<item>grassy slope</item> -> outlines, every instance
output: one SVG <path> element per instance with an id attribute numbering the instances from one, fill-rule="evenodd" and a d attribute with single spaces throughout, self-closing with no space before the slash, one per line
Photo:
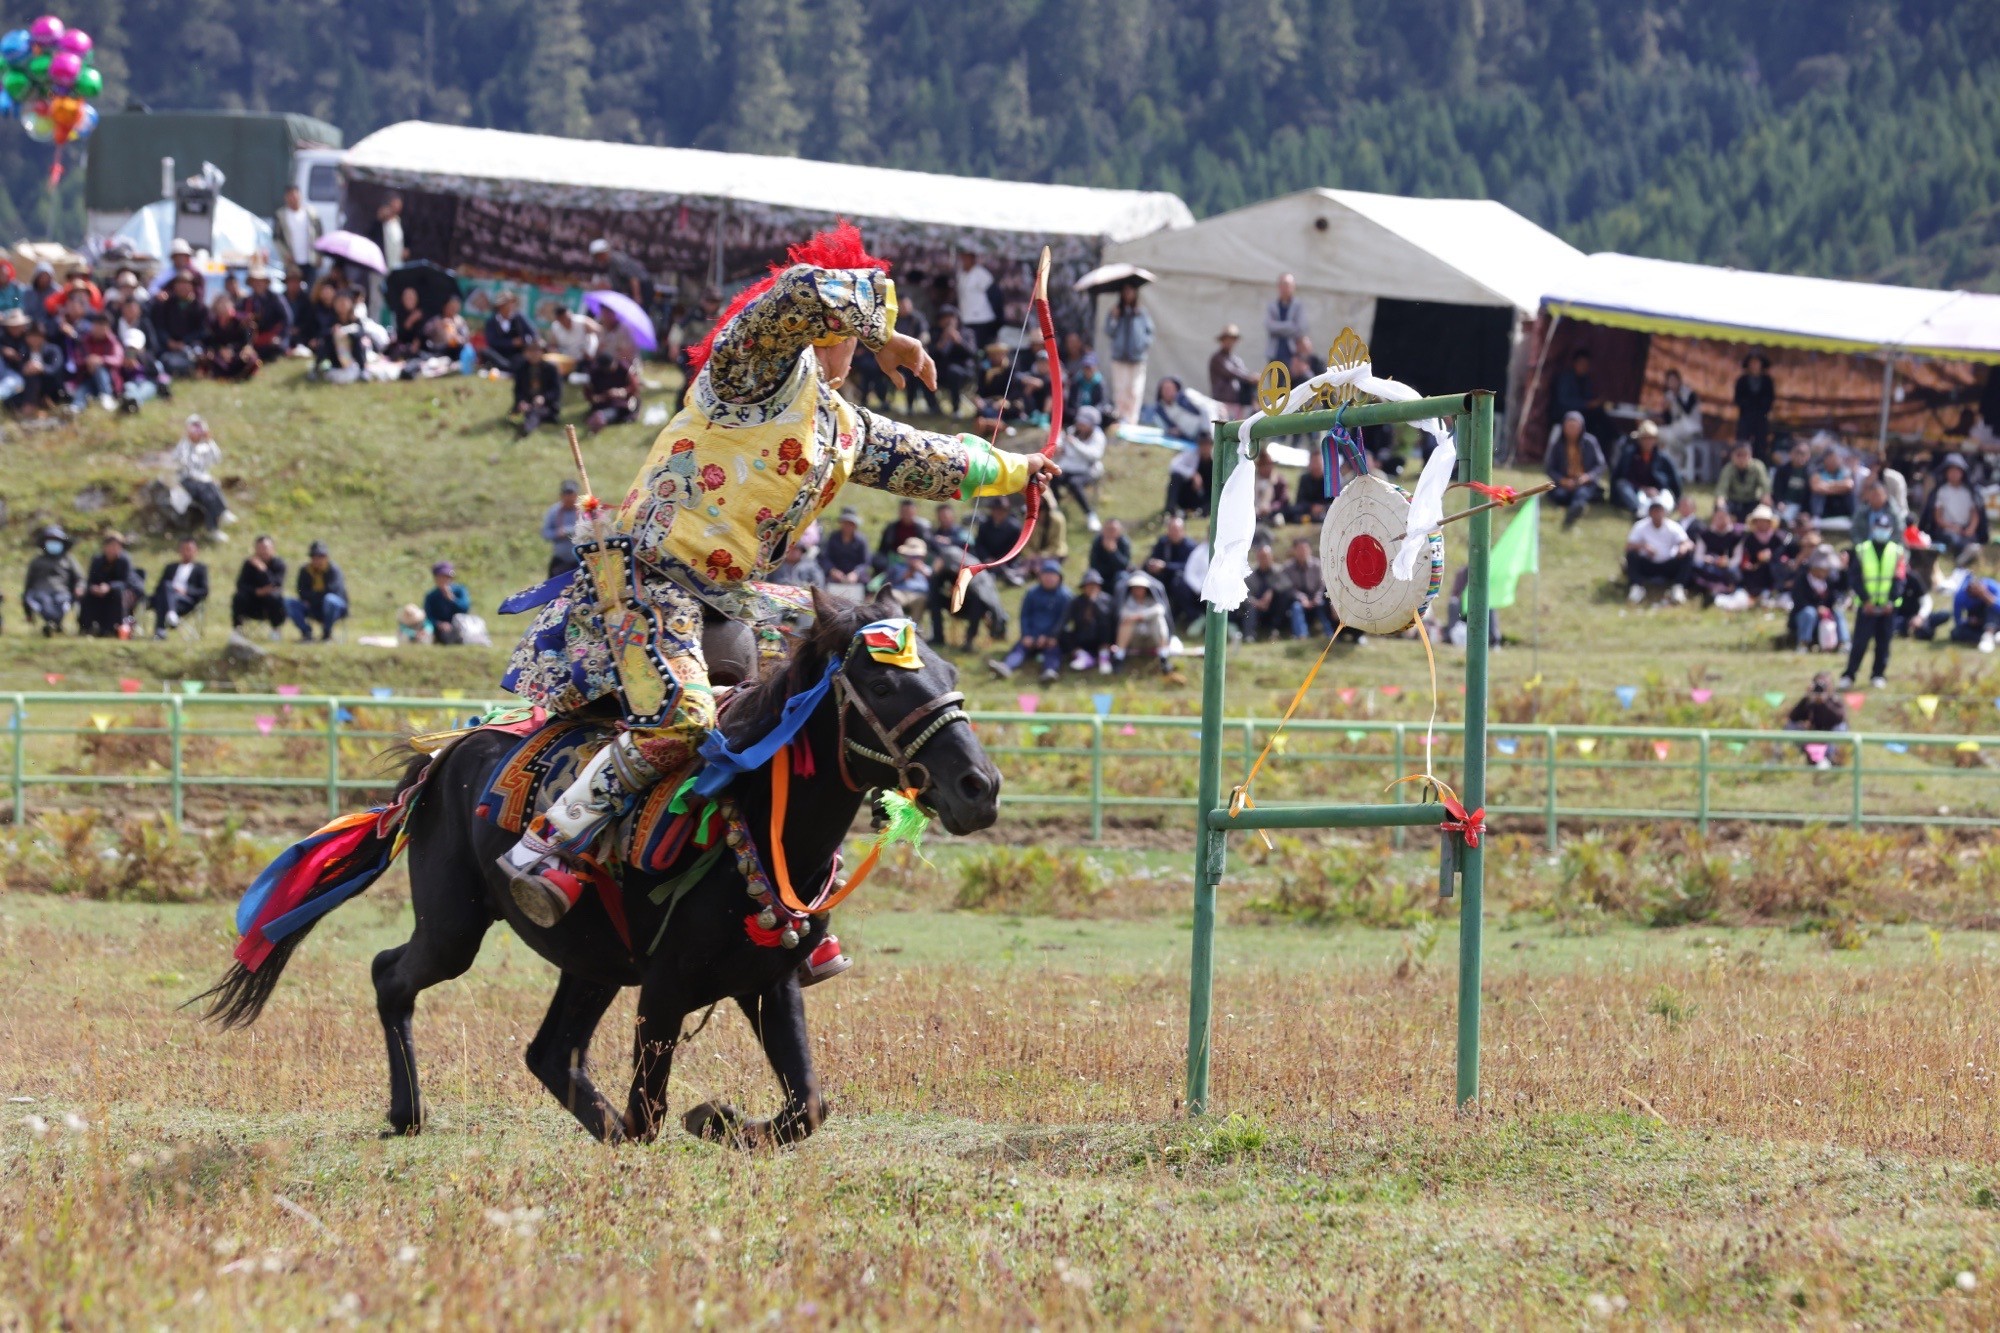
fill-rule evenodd
<path id="1" fill-rule="evenodd" d="M 1449 1111 L 1449 951 L 1400 980 L 1392 934 L 1224 929 L 1215 1097 L 1234 1117 L 1192 1127 L 1178 1118 L 1185 923 L 1033 921 L 928 912 L 846 913 L 861 968 L 811 999 L 818 1054 L 836 1114 L 816 1142 L 776 1158 L 742 1158 L 674 1136 L 651 1150 L 595 1149 L 518 1062 L 549 991 L 550 972 L 509 937 L 495 937 L 471 975 L 426 997 L 417 1020 L 434 1131 L 416 1142 L 375 1141 L 384 1081 L 367 980 L 368 956 L 408 932 L 407 902 L 376 895 L 333 917 L 303 952 L 261 1027 L 248 1034 L 213 1034 L 173 1008 L 227 952 L 222 909 L 107 906 L 14 895 L 0 903 L 0 1095 L 29 1098 L 0 1130 L 0 1316 L 48 1324 L 301 1325 L 334 1314 L 399 1323 L 678 1326 L 703 1315 L 739 1327 L 767 1314 L 992 1324 L 1460 1323 L 1497 1327 L 1577 1322 L 1600 1310 L 1667 1324 L 1992 1324 L 2000 1262 L 1991 1193 L 2000 1119 L 1991 1091 L 1992 1003 L 2000 959 L 1985 936 L 1892 932 L 1861 954 L 1830 953 L 1803 937 L 1752 931 L 1631 932 L 1568 940 L 1538 928 L 1498 934 L 1489 978 L 1486 1112 L 1466 1119 Z M 742 1022 L 722 1013 L 682 1054 L 672 1095 L 678 1107 L 715 1095 L 767 1111 L 773 1091 Z M 608 1084 L 621 1081 L 625 1005 L 608 1018 L 596 1061 Z M 93 1128 L 35 1139 L 16 1120 L 74 1111 Z"/>

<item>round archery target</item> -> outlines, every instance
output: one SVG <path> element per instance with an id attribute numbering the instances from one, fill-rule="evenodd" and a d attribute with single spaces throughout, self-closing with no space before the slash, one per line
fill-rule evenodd
<path id="1" fill-rule="evenodd" d="M 1344 625 L 1369 633 L 1393 634 L 1409 627 L 1430 605 L 1442 584 L 1444 557 L 1443 535 L 1435 532 L 1422 539 L 1426 549 L 1419 552 L 1411 579 L 1397 579 L 1391 565 L 1404 536 L 1411 502 L 1400 488 L 1370 475 L 1348 482 L 1328 510 L 1320 535 L 1320 553 L 1329 602 Z"/>

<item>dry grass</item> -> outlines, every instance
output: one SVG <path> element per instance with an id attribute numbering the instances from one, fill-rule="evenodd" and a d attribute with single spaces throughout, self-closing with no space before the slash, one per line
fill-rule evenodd
<path id="1" fill-rule="evenodd" d="M 0 1093 L 24 1098 L 0 1133 L 0 1324 L 213 1327 L 345 1321 L 438 1325 L 684 1326 L 691 1321 L 972 1325 L 1511 1324 L 1623 1319 L 1667 1323 L 1994 1324 L 2000 1115 L 1992 1080 L 2000 953 L 1985 936 L 1894 931 L 1855 956 L 1777 932 L 1500 932 L 1492 937 L 1484 1110 L 1460 1117 L 1450 1107 L 1451 949 L 1415 963 L 1388 932 L 1225 930 L 1221 942 L 1215 1102 L 1236 1115 L 1192 1126 L 1179 1118 L 1186 935 L 1169 926 L 913 912 L 856 916 L 842 923 L 863 965 L 811 1001 L 817 1052 L 836 1114 L 820 1138 L 781 1157 L 742 1157 L 682 1140 L 617 1153 L 593 1146 L 519 1065 L 551 984 L 548 968 L 497 935 L 471 975 L 424 998 L 417 1025 L 435 1131 L 416 1142 L 374 1139 L 385 1088 L 365 959 L 408 928 L 394 894 L 345 908 L 303 952 L 263 1025 L 248 1034 L 213 1034 L 173 1008 L 225 958 L 230 931 L 221 909 L 108 906 L 17 895 L 0 900 Z M 720 1013 L 676 1071 L 676 1103 L 717 1095 L 768 1110 L 774 1090 L 741 1020 Z M 623 1006 L 608 1019 L 597 1062 L 616 1084 Z M 40 1139 L 16 1121 L 32 1113 L 54 1126 Z"/>

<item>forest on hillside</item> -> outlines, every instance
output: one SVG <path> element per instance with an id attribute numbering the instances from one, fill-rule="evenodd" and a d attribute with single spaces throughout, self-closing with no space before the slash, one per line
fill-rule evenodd
<path id="1" fill-rule="evenodd" d="M 305 111 L 340 124 L 352 142 L 378 126 L 413 117 L 557 134 L 825 158 L 946 172 L 1173 190 L 1203 215 L 1309 185 L 1497 198 L 1583 247 L 1816 274 L 2000 290 L 2000 2 L 1992 0 L 1254 0 L 594 0 L 80 0 L 63 17 L 96 33 L 108 111 L 135 100 L 157 109 L 237 108 Z M 44 190 L 49 151 L 15 132 L 0 135 L 0 233 L 81 233 L 80 172 L 51 201 Z"/>

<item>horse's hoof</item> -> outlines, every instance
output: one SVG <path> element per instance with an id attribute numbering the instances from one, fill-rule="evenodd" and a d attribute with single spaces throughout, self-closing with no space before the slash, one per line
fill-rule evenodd
<path id="1" fill-rule="evenodd" d="M 380 1133 L 378 1137 L 382 1140 L 416 1137 L 421 1133 L 422 1126 L 420 1122 L 403 1127 L 391 1126 Z"/>
<path id="2" fill-rule="evenodd" d="M 740 1116 L 736 1109 L 725 1104 L 704 1102 L 685 1113 L 682 1118 L 683 1127 L 691 1134 L 708 1142 L 726 1143 L 735 1141 Z"/>

